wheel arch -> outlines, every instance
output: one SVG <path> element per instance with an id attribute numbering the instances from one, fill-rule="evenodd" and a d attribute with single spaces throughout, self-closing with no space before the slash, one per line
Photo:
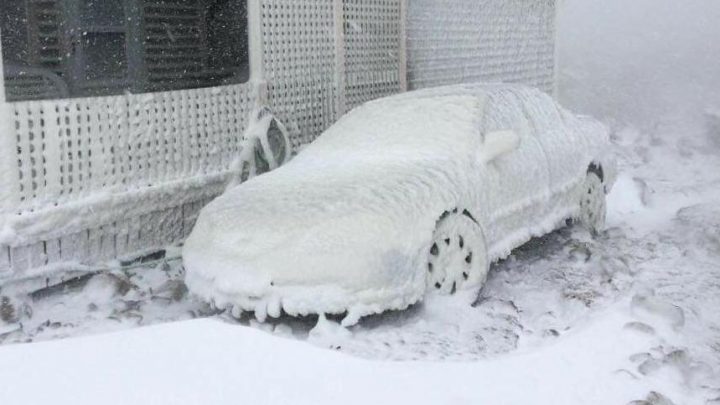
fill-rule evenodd
<path id="1" fill-rule="evenodd" d="M 485 283 L 490 269 L 491 261 L 486 230 L 470 209 L 456 207 L 445 211 L 438 217 L 428 249 L 422 250 L 427 257 L 427 266 L 422 268 L 425 275 L 426 289 L 441 290 L 445 293 L 454 294 L 459 286 L 463 286 L 469 280 L 471 287 L 482 287 Z M 459 248 L 466 257 L 465 260 L 469 268 L 458 271 L 453 265 L 452 270 L 443 266 L 441 271 L 434 259 L 442 256 L 444 251 L 455 244 L 450 240 L 459 241 Z M 475 235 L 475 244 L 468 244 L 468 240 L 472 240 L 471 234 L 463 232 L 463 229 Z M 440 239 L 436 239 L 438 235 L 444 237 L 444 243 Z M 456 226 L 454 221 L 460 221 Z M 460 236 L 454 240 L 454 235 Z M 452 282 L 452 287 L 448 287 L 450 282 Z M 466 228 L 469 224 L 473 228 Z M 484 258 L 479 261 L 478 256 Z M 478 268 L 477 263 L 482 263 Z M 441 258 L 439 264 L 443 263 Z"/>
<path id="2" fill-rule="evenodd" d="M 604 184 L 605 181 L 605 172 L 602 163 L 598 161 L 592 161 L 588 166 L 587 173 L 593 173 L 597 175 Z"/>
<path id="3" fill-rule="evenodd" d="M 614 156 L 608 153 L 604 153 L 601 158 L 597 158 L 590 162 L 588 166 L 587 173 L 593 173 L 597 174 L 605 188 L 605 193 L 608 194 L 612 188 L 617 178 L 618 174 L 617 162 Z"/>
<path id="4" fill-rule="evenodd" d="M 447 217 L 452 214 L 458 214 L 466 216 L 469 218 L 479 226 L 483 228 L 479 221 L 476 218 L 470 211 L 469 209 L 465 208 L 461 209 L 457 207 L 449 210 L 444 211 L 439 217 L 436 222 L 436 224 L 438 223 Z"/>
<path id="5" fill-rule="evenodd" d="M 469 208 L 455 207 L 455 208 L 444 211 L 438 218 L 435 223 L 435 227 L 433 229 L 433 233 L 440 223 L 450 215 L 460 215 L 468 217 L 471 221 L 477 225 L 481 235 L 484 245 L 485 252 L 488 256 L 488 264 L 490 261 L 489 255 L 490 251 L 490 242 L 488 238 L 488 233 L 486 227 L 482 222 L 480 217 Z"/>

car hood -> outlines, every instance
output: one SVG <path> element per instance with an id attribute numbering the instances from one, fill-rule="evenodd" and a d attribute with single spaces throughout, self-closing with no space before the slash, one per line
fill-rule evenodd
<path id="1" fill-rule="evenodd" d="M 206 272 L 213 277 L 229 277 L 234 272 L 242 279 L 244 273 L 260 283 L 300 284 L 337 282 L 346 286 L 348 267 L 359 265 L 370 279 L 375 277 L 374 270 L 385 271 L 382 261 L 392 261 L 393 252 L 399 256 L 415 254 L 418 246 L 431 236 L 436 220 L 445 210 L 452 209 L 460 197 L 455 190 L 462 189 L 462 178 L 451 173 L 461 171 L 457 162 L 446 161 L 409 162 L 407 166 L 397 165 L 345 165 L 321 172 L 306 171 L 304 177 L 284 176 L 282 168 L 230 190 L 202 210 L 195 228 L 186 243 L 185 256 L 204 256 L 201 261 L 206 268 L 193 270 Z"/>

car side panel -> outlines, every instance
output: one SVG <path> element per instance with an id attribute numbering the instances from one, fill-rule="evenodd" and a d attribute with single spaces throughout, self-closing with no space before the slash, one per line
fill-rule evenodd
<path id="1" fill-rule="evenodd" d="M 547 158 L 550 181 L 550 202 L 547 207 L 548 211 L 540 215 L 541 218 L 553 217 L 557 220 L 573 216 L 577 208 L 576 199 L 576 189 L 583 180 L 589 163 L 592 159 L 589 152 L 588 144 L 579 131 L 566 127 L 556 104 L 550 97 L 540 91 L 526 90 L 519 94 L 532 128 L 532 133 L 541 146 Z"/>
<path id="2" fill-rule="evenodd" d="M 518 99 L 509 91 L 491 93 L 486 109 L 483 127 L 484 134 L 490 131 L 512 129 L 520 135 L 520 145 L 515 151 L 486 163 L 487 171 L 486 183 L 489 193 L 490 222 L 488 227 L 490 236 L 490 256 L 495 259 L 507 256 L 511 250 L 530 239 L 535 233 L 535 222 L 548 203 L 548 190 L 550 182 L 547 160 L 541 145 L 532 134 L 532 128 Z"/>

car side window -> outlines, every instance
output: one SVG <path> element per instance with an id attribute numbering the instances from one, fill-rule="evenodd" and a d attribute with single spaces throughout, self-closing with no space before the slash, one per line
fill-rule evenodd
<path id="1" fill-rule="evenodd" d="M 532 128 L 535 136 L 539 138 L 543 137 L 562 126 L 562 118 L 555 102 L 550 96 L 538 90 L 532 90 L 530 91 L 524 91 L 518 94 L 527 117 Z"/>
<path id="2" fill-rule="evenodd" d="M 519 101 L 511 92 L 505 91 L 497 91 L 488 95 L 486 110 L 484 117 L 483 134 L 491 131 L 510 130 L 515 130 L 522 139 L 530 135 L 530 124 L 528 118 L 524 112 L 522 104 Z"/>

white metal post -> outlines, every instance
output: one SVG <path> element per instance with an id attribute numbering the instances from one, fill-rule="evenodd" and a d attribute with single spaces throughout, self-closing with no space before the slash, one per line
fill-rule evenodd
<path id="1" fill-rule="evenodd" d="M 258 106 L 267 104 L 267 83 L 264 70 L 263 51 L 262 14 L 260 0 L 247 0 L 248 38 L 248 47 L 250 75 L 250 82 L 253 88 L 255 101 Z"/>
<path id="2" fill-rule="evenodd" d="M 560 63 L 558 42 L 559 34 L 559 25 L 558 25 L 561 5 L 559 0 L 552 0 L 553 12 L 553 19 L 552 23 L 553 29 L 553 78 L 552 92 L 551 96 L 557 100 L 560 98 L 559 79 L 559 63 Z"/>
<path id="3" fill-rule="evenodd" d="M 407 39 L 408 11 L 408 0 L 400 0 L 400 37 L 399 62 L 399 73 L 400 89 L 402 93 L 408 90 L 408 74 L 407 63 L 408 59 L 407 50 Z"/>
<path id="4" fill-rule="evenodd" d="M 337 116 L 335 119 L 339 119 L 346 111 L 346 85 L 345 48 L 344 10 L 343 5 L 343 0 L 334 0 L 334 16 L 335 38 L 335 48 L 336 94 L 337 106 L 336 104 Z"/>
<path id="5" fill-rule="evenodd" d="M 16 150 L 16 144 L 12 128 L 12 117 L 10 107 L 6 100 L 4 72 L 3 68 L 2 47 L 2 34 L 0 31 L 0 234 L 11 212 L 15 210 L 18 203 L 18 176 Z"/>

